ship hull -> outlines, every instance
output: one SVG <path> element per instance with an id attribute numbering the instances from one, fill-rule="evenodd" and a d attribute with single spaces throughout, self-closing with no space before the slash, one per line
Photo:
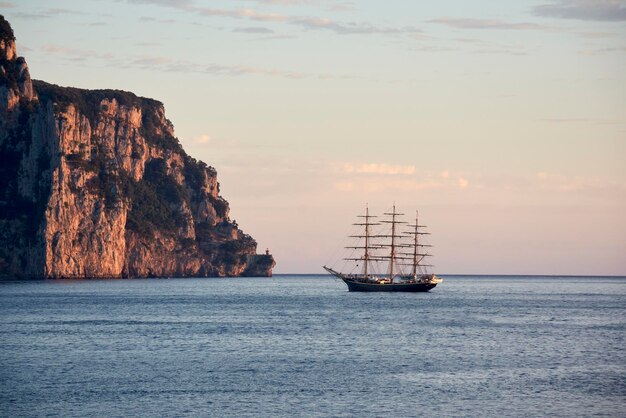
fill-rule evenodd
<path id="1" fill-rule="evenodd" d="M 427 292 L 436 286 L 438 283 L 400 283 L 390 284 L 370 283 L 354 281 L 343 278 L 342 279 L 347 286 L 350 292 Z"/>
<path id="2" fill-rule="evenodd" d="M 392 283 L 388 280 L 374 280 L 370 277 L 366 277 L 353 275 L 349 276 L 336 271 L 328 267 L 324 266 L 327 271 L 334 276 L 340 279 L 347 285 L 350 292 L 428 292 L 443 280 L 433 275 L 429 276 L 430 280 L 420 280 L 406 281 L 398 283 Z"/>

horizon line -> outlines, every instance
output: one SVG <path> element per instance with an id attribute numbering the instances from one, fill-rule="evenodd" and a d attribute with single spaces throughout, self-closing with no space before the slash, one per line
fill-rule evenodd
<path id="1" fill-rule="evenodd" d="M 622 278 L 626 279 L 626 274 L 622 275 L 587 275 L 581 274 L 577 275 L 573 274 L 481 274 L 473 273 L 469 274 L 453 273 L 437 274 L 440 276 L 453 276 L 486 277 L 561 277 L 584 278 Z M 280 276 L 318 276 L 325 275 L 333 277 L 327 273 L 274 273 L 271 277 Z"/>

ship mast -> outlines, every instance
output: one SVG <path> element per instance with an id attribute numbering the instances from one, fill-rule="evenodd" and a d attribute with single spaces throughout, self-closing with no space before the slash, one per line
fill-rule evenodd
<path id="1" fill-rule="evenodd" d="M 404 255 L 408 255 L 412 256 L 412 267 L 411 274 L 415 279 L 417 276 L 417 271 L 418 267 L 427 265 L 420 265 L 420 263 L 425 257 L 430 256 L 430 254 L 424 253 L 420 253 L 419 250 L 420 247 L 431 247 L 428 245 L 420 244 L 419 239 L 419 235 L 429 235 L 429 233 L 423 232 L 419 232 L 419 228 L 425 228 L 425 225 L 419 225 L 418 219 L 420 214 L 416 210 L 416 215 L 415 224 L 407 226 L 414 227 L 413 231 L 406 232 L 406 234 L 414 236 L 413 245 L 410 245 L 414 248 L 412 253 L 403 253 Z"/>
<path id="2" fill-rule="evenodd" d="M 414 241 L 412 275 L 414 277 L 416 277 L 417 273 L 418 258 L 419 235 L 418 230 L 419 226 L 418 221 L 418 212 L 416 209 L 416 219 L 414 227 Z"/>
<path id="3" fill-rule="evenodd" d="M 344 260 L 360 261 L 364 261 L 363 271 L 363 275 L 367 277 L 369 273 L 369 263 L 372 257 L 369 251 L 371 249 L 375 249 L 376 247 L 371 245 L 370 243 L 372 236 L 370 233 L 370 226 L 379 225 L 379 223 L 375 223 L 370 221 L 371 218 L 377 217 L 369 214 L 369 209 L 367 205 L 366 206 L 365 215 L 358 215 L 357 218 L 364 218 L 364 222 L 356 223 L 352 225 L 360 226 L 364 226 L 364 235 L 352 235 L 349 237 L 356 238 L 365 238 L 364 246 L 350 246 L 345 248 L 356 249 L 363 249 L 364 251 L 363 256 L 359 258 L 345 258 Z"/>
<path id="4" fill-rule="evenodd" d="M 391 220 L 381 221 L 381 223 L 387 223 L 391 224 L 391 235 L 378 235 L 375 237 L 391 238 L 391 243 L 386 245 L 381 245 L 381 247 L 390 246 L 390 252 L 388 256 L 382 256 L 376 257 L 379 259 L 389 259 L 389 278 L 393 280 L 394 270 L 394 266 L 396 259 L 398 259 L 396 252 L 397 247 L 404 247 L 407 245 L 396 243 L 396 238 L 401 238 L 402 235 L 396 235 L 396 225 L 405 222 L 397 220 L 397 217 L 403 215 L 403 214 L 396 212 L 396 208 L 394 203 L 393 208 L 391 213 L 383 213 L 386 215 L 391 216 Z"/>
<path id="5" fill-rule="evenodd" d="M 369 250 L 369 209 L 367 204 L 366 203 L 365 226 L 365 234 L 364 253 L 363 257 L 364 261 L 364 268 L 363 272 L 364 276 L 368 275 L 369 254 L 368 250 Z"/>
<path id="6" fill-rule="evenodd" d="M 393 271 L 395 252 L 395 229 L 396 221 L 395 223 L 396 216 L 395 203 L 393 206 L 392 216 L 392 220 L 391 224 L 392 228 L 391 235 L 390 256 L 389 271 L 389 276 L 392 280 L 393 276 Z"/>

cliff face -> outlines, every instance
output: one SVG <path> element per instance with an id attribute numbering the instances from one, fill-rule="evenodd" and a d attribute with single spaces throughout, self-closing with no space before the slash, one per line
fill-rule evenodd
<path id="1" fill-rule="evenodd" d="M 175 137 L 172 125 L 165 117 L 164 107 L 160 102 L 120 91 L 64 88 L 31 79 L 25 60 L 17 57 L 13 33 L 6 21 L 0 15 L 0 276 L 55 277 L 152 277 L 270 275 L 275 263 L 271 255 L 256 255 L 256 240 L 241 231 L 229 217 L 229 204 L 220 196 L 216 170 L 186 154 Z"/>

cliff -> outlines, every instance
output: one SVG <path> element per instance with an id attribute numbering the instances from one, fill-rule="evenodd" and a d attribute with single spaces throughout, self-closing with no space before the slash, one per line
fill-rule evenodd
<path id="1" fill-rule="evenodd" d="M 240 229 L 229 217 L 229 203 L 221 197 L 215 169 L 187 155 L 174 135 L 173 126 L 166 118 L 163 103 L 118 90 L 85 90 L 58 86 L 31 79 L 26 61 L 16 54 L 15 39 L 9 23 L 0 15 L 0 277 L 90 278 L 111 277 L 269 276 L 275 263 L 271 255 L 256 255 L 256 240 Z"/>

